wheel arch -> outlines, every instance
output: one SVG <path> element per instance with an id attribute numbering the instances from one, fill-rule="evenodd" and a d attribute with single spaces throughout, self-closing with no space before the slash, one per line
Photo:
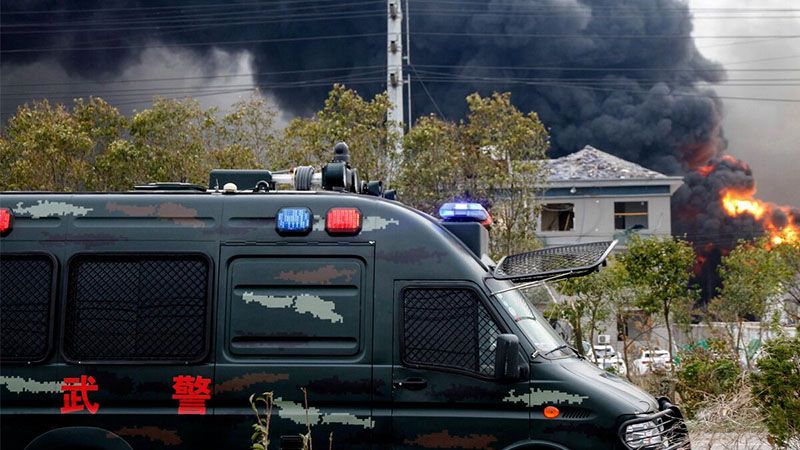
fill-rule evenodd
<path id="1" fill-rule="evenodd" d="M 40 435 L 30 442 L 25 448 L 25 450 L 70 450 L 74 449 L 89 450 L 133 450 L 131 446 L 121 437 L 110 431 L 95 427 L 82 427 L 67 427 L 52 429 Z"/>
<path id="2" fill-rule="evenodd" d="M 513 444 L 504 448 L 503 450 L 569 450 L 568 448 L 560 444 L 555 443 L 547 441 L 537 440 L 525 440 Z"/>

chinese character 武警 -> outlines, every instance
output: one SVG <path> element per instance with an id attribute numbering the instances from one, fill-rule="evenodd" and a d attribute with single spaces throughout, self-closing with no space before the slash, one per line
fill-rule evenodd
<path id="1" fill-rule="evenodd" d="M 95 414 L 99 408 L 99 404 L 92 403 L 88 396 L 88 391 L 98 391 L 99 388 L 93 376 L 80 375 L 80 378 L 74 377 L 65 377 L 61 389 L 64 393 L 64 405 L 60 410 L 62 414 L 77 412 L 86 409 L 92 414 Z"/>
<path id="2" fill-rule="evenodd" d="M 179 401 L 178 414 L 205 414 L 206 410 L 205 402 L 211 398 L 210 385 L 211 379 L 200 376 L 182 375 L 173 377 L 174 385 L 173 383 L 174 394 L 172 398 Z"/>

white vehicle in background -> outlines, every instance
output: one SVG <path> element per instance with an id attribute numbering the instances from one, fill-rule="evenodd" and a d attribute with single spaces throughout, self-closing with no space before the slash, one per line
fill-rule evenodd
<path id="1" fill-rule="evenodd" d="M 624 360 L 610 344 L 602 344 L 600 345 L 594 345 L 592 353 L 592 361 L 599 367 L 604 370 L 612 369 L 618 375 L 623 376 L 627 374 L 627 367 Z"/>
<path id="2" fill-rule="evenodd" d="M 669 353 L 667 350 L 656 349 L 650 350 L 644 348 L 641 352 L 640 357 L 634 360 L 633 363 L 637 374 L 642 375 L 646 374 L 653 370 L 657 370 L 666 371 L 671 370 L 671 363 Z"/>

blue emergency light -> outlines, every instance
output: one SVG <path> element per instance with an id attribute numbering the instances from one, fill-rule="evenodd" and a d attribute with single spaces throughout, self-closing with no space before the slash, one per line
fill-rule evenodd
<path id="1" fill-rule="evenodd" d="M 489 214 L 481 204 L 476 203 L 457 202 L 459 203 L 446 203 L 440 207 L 439 212 L 440 217 L 446 221 L 480 222 L 486 221 L 489 217 Z"/>
<path id="2" fill-rule="evenodd" d="M 302 207 L 292 207 L 290 208 L 283 208 L 278 211 L 276 228 L 278 233 L 282 235 L 301 235 L 309 233 L 312 227 L 312 217 L 311 212 L 308 208 Z"/>

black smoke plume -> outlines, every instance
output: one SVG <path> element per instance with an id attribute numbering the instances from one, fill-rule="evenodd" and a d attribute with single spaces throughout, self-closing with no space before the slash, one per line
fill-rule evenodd
<path id="1" fill-rule="evenodd" d="M 674 197 L 673 234 L 685 235 L 700 247 L 712 242 L 728 248 L 737 240 L 761 230 L 751 219 L 730 219 L 719 206 L 719 191 L 726 186 L 753 186 L 752 173 L 742 165 L 721 163 L 707 177 L 695 172 L 699 167 L 721 160 L 727 146 L 721 129 L 722 105 L 712 90 L 701 87 L 725 78 L 721 66 L 704 58 L 689 35 L 694 29 L 688 4 L 677 0 L 410 0 L 412 110 L 416 117 L 439 110 L 449 119 L 459 118 L 465 110 L 464 96 L 471 92 L 511 91 L 519 109 L 537 111 L 552 133 L 552 157 L 574 152 L 588 144 L 669 175 L 686 175 L 686 184 Z M 275 83 L 308 80 L 343 81 L 368 96 L 384 89 L 380 68 L 385 62 L 386 1 L 280 1 L 238 3 L 219 8 L 220 0 L 192 3 L 181 23 L 181 9 L 160 9 L 162 2 L 112 0 L 75 2 L 41 1 L 5 2 L 2 12 L 3 29 L 38 30 L 58 22 L 85 24 L 59 27 L 70 31 L 51 34 L 3 34 L 3 67 L 45 59 L 58 61 L 69 73 L 90 79 L 111 79 L 150 45 L 178 45 L 204 58 L 212 47 L 195 44 L 202 42 L 225 42 L 216 46 L 228 50 L 249 50 L 254 56 L 255 71 L 265 73 L 331 68 L 347 70 L 256 76 L 257 84 L 278 99 L 281 108 L 300 115 L 318 108 L 330 85 L 272 90 Z M 364 35 L 368 37 L 306 41 L 251 42 L 309 36 Z M 334 20 L 308 21 L 313 14 L 338 14 Z M 58 49 L 44 52 L 17 52 L 32 47 Z M 251 23 L 265 17 L 276 18 L 273 23 Z M 105 47 L 88 52 L 74 47 Z M 196 26 L 190 29 L 175 29 L 179 24 Z"/>

